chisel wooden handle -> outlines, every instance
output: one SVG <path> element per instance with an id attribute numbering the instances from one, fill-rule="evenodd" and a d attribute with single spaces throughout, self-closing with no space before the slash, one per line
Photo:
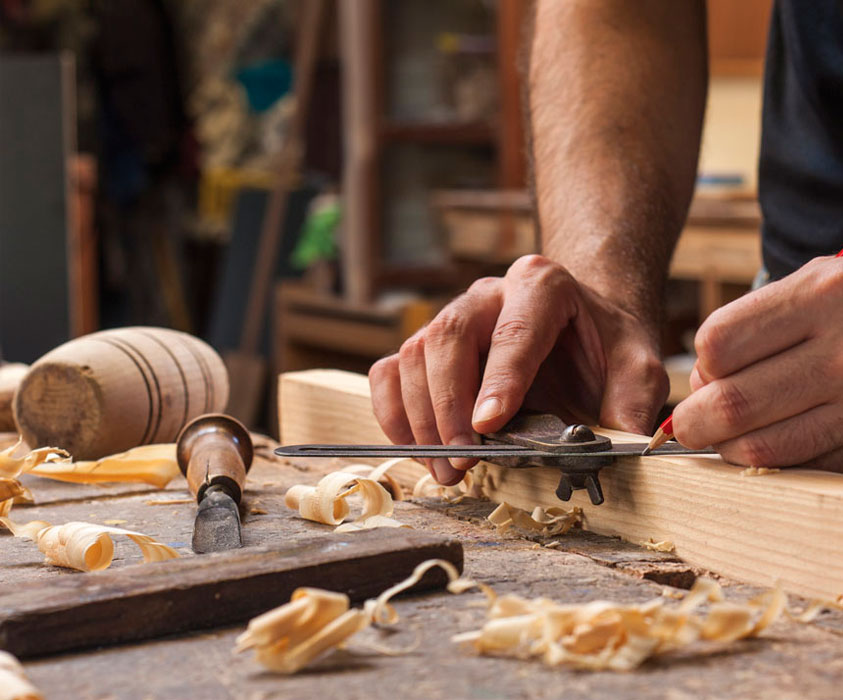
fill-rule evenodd
<path id="1" fill-rule="evenodd" d="M 197 502 L 201 501 L 206 490 L 211 486 L 220 486 L 236 503 L 240 502 L 247 473 L 252 463 L 253 447 L 249 433 L 240 422 L 225 414 L 207 414 L 194 419 L 182 430 L 177 443 L 177 458 L 179 466 L 187 479 L 190 490 L 197 498 Z"/>
<path id="2" fill-rule="evenodd" d="M 229 389 L 227 372 L 219 355 L 204 342 L 188 334 L 168 329 L 147 327 L 131 327 L 94 333 L 68 342 L 46 354 L 33 365 L 19 387 L 14 400 L 15 421 L 22 436 L 30 446 L 52 446 L 66 449 L 77 459 L 95 459 L 143 444 L 172 442 L 186 423 L 197 415 L 225 410 Z"/>

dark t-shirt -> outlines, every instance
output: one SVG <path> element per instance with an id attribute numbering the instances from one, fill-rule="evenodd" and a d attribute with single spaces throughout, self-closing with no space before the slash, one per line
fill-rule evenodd
<path id="1" fill-rule="evenodd" d="M 815 256 L 837 253 L 843 246 L 843 0 L 775 0 L 772 14 L 765 76 L 762 137 L 759 170 L 759 197 L 763 214 L 763 252 L 765 265 L 772 278 L 782 278 Z"/>

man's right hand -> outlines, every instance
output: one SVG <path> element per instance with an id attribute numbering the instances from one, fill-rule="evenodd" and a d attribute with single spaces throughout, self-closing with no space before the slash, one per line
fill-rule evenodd
<path id="1" fill-rule="evenodd" d="M 503 427 L 521 407 L 555 413 L 567 422 L 594 423 L 647 435 L 668 393 L 668 380 L 660 362 L 657 337 L 645 324 L 573 278 L 564 268 L 540 255 L 529 255 L 515 261 L 504 277 L 478 279 L 467 292 L 447 305 L 431 323 L 405 342 L 398 353 L 378 361 L 369 372 L 375 414 L 385 433 L 396 444 L 475 444 L 478 433 L 491 433 Z M 435 478 L 442 484 L 456 484 L 477 460 L 439 458 L 427 463 Z"/>

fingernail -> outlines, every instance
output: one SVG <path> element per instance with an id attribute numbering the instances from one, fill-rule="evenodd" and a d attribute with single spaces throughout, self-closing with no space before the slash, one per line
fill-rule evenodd
<path id="1" fill-rule="evenodd" d="M 434 477 L 438 483 L 447 486 L 454 485 L 463 479 L 465 472 L 454 469 L 446 457 L 431 459 L 431 467 Z"/>
<path id="2" fill-rule="evenodd" d="M 477 407 L 472 418 L 474 423 L 481 423 L 489 421 L 501 415 L 503 411 L 503 405 L 499 398 L 492 397 L 486 400 Z"/>
<path id="3" fill-rule="evenodd" d="M 478 434 L 473 433 L 470 435 L 460 435 L 450 440 L 449 445 L 461 445 L 468 446 L 481 444 L 481 439 Z M 463 457 L 456 457 L 449 460 L 451 465 L 458 470 L 464 471 L 472 467 L 477 462 L 477 458 Z"/>

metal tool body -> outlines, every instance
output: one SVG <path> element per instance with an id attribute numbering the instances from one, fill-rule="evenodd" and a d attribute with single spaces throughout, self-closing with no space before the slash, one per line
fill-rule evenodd
<path id="1" fill-rule="evenodd" d="M 567 502 L 575 489 L 586 489 L 593 504 L 598 505 L 604 500 L 599 480 L 600 469 L 611 465 L 616 457 L 641 456 L 647 443 L 614 445 L 608 437 L 596 434 L 585 425 L 567 425 L 555 415 L 520 413 L 500 431 L 483 436 L 483 444 L 466 446 L 452 445 L 300 445 L 280 447 L 274 451 L 280 457 L 321 457 L 378 458 L 409 457 L 413 458 L 460 457 L 477 458 L 510 468 L 550 467 L 560 469 L 560 480 L 555 495 Z M 677 443 L 672 443 L 652 452 L 651 456 L 711 454 L 713 450 L 690 450 Z"/>
<path id="2" fill-rule="evenodd" d="M 192 493 L 196 496 L 198 507 L 194 528 L 192 547 L 198 553 L 220 551 L 242 547 L 242 537 L 239 508 L 246 477 L 253 458 L 253 447 L 248 431 L 241 423 L 223 414 L 206 414 L 195 419 L 184 428 L 177 442 L 177 460 Z"/>

